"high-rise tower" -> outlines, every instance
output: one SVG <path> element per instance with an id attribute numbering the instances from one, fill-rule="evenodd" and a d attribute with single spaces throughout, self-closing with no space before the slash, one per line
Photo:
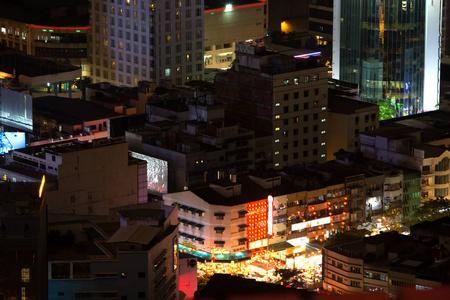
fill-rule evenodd
<path id="1" fill-rule="evenodd" d="M 165 1 L 147 0 L 91 0 L 91 17 L 92 39 L 91 43 L 92 65 L 92 77 L 94 82 L 108 81 L 116 85 L 135 85 L 141 80 L 159 81 L 159 79 L 171 79 L 174 84 L 181 85 L 191 80 L 201 80 L 203 76 L 203 22 L 204 0 L 170 0 Z"/>
<path id="2" fill-rule="evenodd" d="M 441 49 L 440 40 L 442 13 L 442 0 L 411 0 L 403 1 L 381 0 L 360 1 L 352 0 L 334 0 L 333 46 L 333 78 L 359 84 L 361 101 L 377 102 L 381 99 L 387 99 L 397 108 L 397 116 L 408 115 L 436 109 L 439 102 L 439 86 Z"/>

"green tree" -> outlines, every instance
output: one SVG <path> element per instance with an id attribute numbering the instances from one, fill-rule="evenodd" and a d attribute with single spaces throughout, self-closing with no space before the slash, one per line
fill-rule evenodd
<path id="1" fill-rule="evenodd" d="M 426 221 L 433 221 L 439 219 L 443 217 L 450 216 L 450 202 L 447 198 L 439 197 L 434 200 L 425 201 L 419 209 L 415 211 L 411 218 L 405 221 L 404 225 L 408 227 Z"/>
<path id="2" fill-rule="evenodd" d="M 351 229 L 353 230 L 338 233 L 328 238 L 323 244 L 324 246 L 328 246 L 336 244 L 344 243 L 357 240 L 363 238 L 371 232 L 367 230 L 363 230 Z"/>
<path id="3" fill-rule="evenodd" d="M 380 121 L 390 119 L 395 118 L 395 117 L 397 113 L 396 109 L 394 105 L 392 105 L 390 101 L 386 99 L 380 99 L 377 103 L 379 106 L 379 111 Z"/>

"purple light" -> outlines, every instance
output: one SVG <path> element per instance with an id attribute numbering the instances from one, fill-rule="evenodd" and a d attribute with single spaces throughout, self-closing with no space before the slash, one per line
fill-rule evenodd
<path id="1" fill-rule="evenodd" d="M 314 56 L 320 56 L 321 54 L 321 53 L 319 50 L 318 52 L 306 53 L 308 54 L 295 55 L 294 58 L 299 59 L 308 58 Z"/>

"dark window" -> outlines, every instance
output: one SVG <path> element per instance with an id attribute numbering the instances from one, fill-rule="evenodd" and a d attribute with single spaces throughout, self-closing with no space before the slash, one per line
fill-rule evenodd
<path id="1" fill-rule="evenodd" d="M 298 135 L 298 129 L 294 129 L 293 131 L 293 135 Z"/>
<path id="2" fill-rule="evenodd" d="M 359 117 L 355 117 L 355 124 L 359 124 Z"/>
<path id="3" fill-rule="evenodd" d="M 284 106 L 284 113 L 288 113 L 289 111 L 289 106 Z"/>
<path id="4" fill-rule="evenodd" d="M 309 118 L 308 119 L 308 115 L 305 115 L 303 119 L 304 122 L 307 122 Z"/>
<path id="5" fill-rule="evenodd" d="M 304 103 L 304 109 L 308 109 L 309 108 L 309 104 L 308 103 Z"/>
<path id="6" fill-rule="evenodd" d="M 145 298 L 145 294 L 147 293 L 143 292 L 138 292 L 138 298 Z"/>
<path id="7" fill-rule="evenodd" d="M 303 139 L 303 145 L 308 145 L 308 139 Z"/>
<path id="8" fill-rule="evenodd" d="M 318 95 L 319 93 L 319 89 L 317 88 L 315 89 L 314 90 L 314 95 Z"/>
<path id="9" fill-rule="evenodd" d="M 294 141 L 293 144 L 294 147 L 298 147 L 298 141 Z"/>
<path id="10" fill-rule="evenodd" d="M 313 138 L 313 143 L 317 143 L 318 142 L 318 138 L 316 137 Z"/>
<path id="11" fill-rule="evenodd" d="M 296 104 L 294 106 L 294 111 L 298 111 L 299 110 L 299 106 L 300 105 Z"/>
<path id="12" fill-rule="evenodd" d="M 318 151 L 317 149 L 313 149 L 313 155 L 317 155 Z"/>
<path id="13" fill-rule="evenodd" d="M 284 94 L 284 98 L 285 102 L 287 100 L 289 100 L 289 94 Z"/>
<path id="14" fill-rule="evenodd" d="M 124 279 L 128 278 L 128 276 L 126 272 L 122 272 L 121 274 L 121 278 L 125 278 Z"/>
<path id="15" fill-rule="evenodd" d="M 294 99 L 298 99 L 299 97 L 299 92 L 294 92 Z"/>
<path id="16" fill-rule="evenodd" d="M 287 143 L 283 143 L 283 149 L 288 149 L 288 143 L 286 142 Z"/>
<path id="17" fill-rule="evenodd" d="M 308 97 L 309 95 L 309 90 L 305 90 L 304 93 L 304 97 Z"/>
<path id="18" fill-rule="evenodd" d="M 138 272 L 138 278 L 145 278 L 145 272 Z"/>
<path id="19" fill-rule="evenodd" d="M 289 119 L 284 119 L 283 121 L 284 125 L 288 125 L 289 123 Z"/>
<path id="20" fill-rule="evenodd" d="M 316 132 L 318 131 L 318 125 L 314 125 L 313 127 L 313 131 Z"/>
<path id="21" fill-rule="evenodd" d="M 288 159 L 288 155 L 283 155 L 283 161 L 287 161 Z"/>
<path id="22" fill-rule="evenodd" d="M 308 127 L 304 127 L 303 129 L 303 133 L 308 133 Z"/>
<path id="23" fill-rule="evenodd" d="M 308 151 L 306 150 L 307 151 L 303 151 L 303 157 L 308 157 Z"/>
<path id="24" fill-rule="evenodd" d="M 293 154 L 293 159 L 298 159 L 298 152 L 297 152 Z"/>
<path id="25" fill-rule="evenodd" d="M 318 114 L 314 114 L 313 117 L 314 120 L 317 120 L 318 118 Z"/>

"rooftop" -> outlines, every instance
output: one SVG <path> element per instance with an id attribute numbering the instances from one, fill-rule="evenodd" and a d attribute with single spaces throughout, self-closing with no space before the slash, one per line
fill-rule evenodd
<path id="1" fill-rule="evenodd" d="M 60 63 L 53 61 L 26 55 L 18 53 L 13 50 L 4 50 L 0 49 L 0 71 L 10 74 L 15 74 L 17 78 L 20 74 L 29 77 L 36 77 L 61 73 L 75 71 L 81 68 L 65 64 Z"/>
<path id="2" fill-rule="evenodd" d="M 353 100 L 348 98 L 342 97 L 335 95 L 329 95 L 328 102 L 330 112 L 335 113 L 350 115 L 362 111 L 366 111 L 371 110 L 378 111 L 379 109 L 378 105 L 365 102 L 361 101 Z"/>
<path id="3" fill-rule="evenodd" d="M 120 117 L 121 115 L 94 103 L 88 101 L 77 99 L 73 99 L 53 96 L 37 97 L 33 99 L 33 110 L 45 115 L 50 116 L 63 124 L 66 120 L 70 123 L 78 124 L 84 122 Z"/>

